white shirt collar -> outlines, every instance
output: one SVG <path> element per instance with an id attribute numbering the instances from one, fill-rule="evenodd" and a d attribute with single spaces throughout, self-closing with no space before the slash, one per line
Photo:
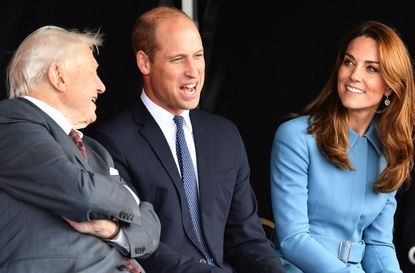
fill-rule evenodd
<path id="1" fill-rule="evenodd" d="M 174 115 L 173 115 L 150 100 L 143 90 L 141 94 L 141 99 L 148 110 L 160 128 L 168 144 L 179 171 L 180 171 L 179 164 L 177 159 L 176 146 L 176 125 L 173 119 Z M 197 166 L 196 150 L 193 138 L 192 127 L 190 120 L 189 111 L 188 109 L 180 114 L 184 117 L 184 124 L 183 128 L 187 144 L 194 166 Z M 198 174 L 197 167 L 193 169 L 195 170 L 196 178 Z"/>
<path id="2" fill-rule="evenodd" d="M 143 90 L 141 94 L 141 99 L 148 110 L 152 116 L 156 121 L 162 130 L 164 131 L 163 128 L 167 126 L 171 127 L 173 125 L 174 131 L 175 129 L 175 124 L 173 120 L 174 115 L 169 112 L 156 104 L 151 100 L 148 97 Z M 184 125 L 191 134 L 192 132 L 192 127 L 189 114 L 189 110 L 185 110 L 179 115 L 183 116 L 184 120 Z"/>
<path id="3" fill-rule="evenodd" d="M 70 130 L 71 131 L 72 127 L 71 123 L 68 120 L 63 114 L 56 109 L 44 102 L 38 99 L 34 98 L 30 96 L 22 96 L 23 98 L 28 100 L 34 104 L 38 107 L 50 117 L 63 129 L 65 133 L 69 135 Z M 81 139 L 83 135 L 82 132 L 78 131 L 80 134 Z"/>

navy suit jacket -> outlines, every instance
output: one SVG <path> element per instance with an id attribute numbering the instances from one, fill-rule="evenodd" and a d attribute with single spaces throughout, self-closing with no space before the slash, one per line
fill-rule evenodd
<path id="1" fill-rule="evenodd" d="M 160 224 L 151 204 L 142 201 L 139 207 L 131 194 L 126 188 L 124 181 L 117 175 L 110 175 L 109 170 L 114 165 L 109 153 L 93 139 L 83 136 L 87 150 L 88 162 L 80 154 L 79 150 L 66 133 L 44 112 L 26 99 L 0 101 L 0 272 L 97 273 L 112 273 L 124 269 L 128 270 L 124 263 L 136 262 L 133 258 L 144 258 L 154 251 L 158 244 L 159 238 Z M 130 257 L 124 256 L 125 252 L 96 237 L 78 232 L 71 227 L 62 217 L 80 221 L 115 218 L 119 220 L 128 239 L 131 252 Z"/>
<path id="2" fill-rule="evenodd" d="M 222 117 L 198 110 L 190 111 L 197 157 L 199 182 L 201 221 L 208 247 L 219 267 L 215 268 L 204 263 L 204 259 L 193 229 L 181 178 L 169 146 L 159 126 L 140 100 L 138 104 L 108 122 L 97 127 L 91 134 L 109 150 L 122 177 L 136 189 L 142 199 L 152 203 L 160 219 L 162 226 L 160 245 L 157 251 L 142 263 L 148 272 L 166 273 L 229 272 L 262 272 L 267 273 L 282 272 L 280 262 L 266 237 L 257 214 L 257 203 L 249 181 L 250 172 L 246 153 L 243 142 L 235 125 Z"/>
<path id="3" fill-rule="evenodd" d="M 403 273 L 415 272 L 415 215 L 414 211 L 415 205 L 415 170 L 413 170 L 411 184 L 408 188 L 404 187 L 397 193 L 398 207 L 395 216 L 395 225 L 394 240 L 398 257 Z"/>

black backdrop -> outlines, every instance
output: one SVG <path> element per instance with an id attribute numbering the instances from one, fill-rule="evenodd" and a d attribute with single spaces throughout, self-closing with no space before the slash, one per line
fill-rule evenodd
<path id="1" fill-rule="evenodd" d="M 196 14 L 206 51 L 207 72 L 200 108 L 220 114 L 234 121 L 239 128 L 246 145 L 251 167 L 251 181 L 257 196 L 260 216 L 271 218 L 271 211 L 269 191 L 269 157 L 274 131 L 288 112 L 301 110 L 319 91 L 328 77 L 334 62 L 340 40 L 348 29 L 362 20 L 373 19 L 382 21 L 396 27 L 409 47 L 411 54 L 415 57 L 415 24 L 413 20 L 413 10 L 409 6 L 411 1 L 311 1 L 263 1 L 198 0 Z M 97 58 L 100 65 L 99 73 L 108 90 L 98 100 L 98 124 L 133 103 L 138 97 L 141 86 L 141 80 L 136 67 L 130 44 L 130 33 L 132 25 L 137 15 L 161 3 L 182 7 L 178 1 L 122 0 L 79 1 L 41 0 L 37 1 L 3 0 L 0 5 L 0 99 L 5 98 L 5 67 L 14 51 L 23 38 L 38 27 L 49 24 L 70 28 L 100 30 L 104 33 L 105 43 Z"/>

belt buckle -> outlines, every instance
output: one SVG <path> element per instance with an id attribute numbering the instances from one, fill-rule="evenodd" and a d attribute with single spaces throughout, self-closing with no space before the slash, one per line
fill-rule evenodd
<path id="1" fill-rule="evenodd" d="M 343 262 L 346 263 L 350 262 L 349 261 L 352 245 L 352 242 L 348 240 L 341 240 L 338 252 L 338 259 Z M 342 258 L 343 246 L 346 245 L 347 245 L 347 254 L 346 259 L 344 259 Z"/>

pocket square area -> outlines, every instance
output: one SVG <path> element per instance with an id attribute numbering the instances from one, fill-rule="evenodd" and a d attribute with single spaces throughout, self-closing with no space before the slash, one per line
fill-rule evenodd
<path id="1" fill-rule="evenodd" d="M 119 175 L 119 174 L 118 170 L 112 167 L 110 167 L 109 170 L 109 174 L 112 175 Z"/>

